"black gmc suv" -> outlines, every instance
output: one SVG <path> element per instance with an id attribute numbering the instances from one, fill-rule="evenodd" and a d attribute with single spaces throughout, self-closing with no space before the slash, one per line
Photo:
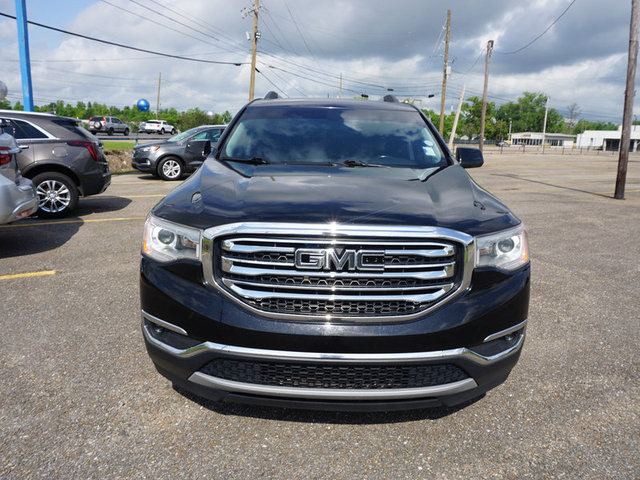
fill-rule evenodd
<path id="1" fill-rule="evenodd" d="M 463 169 L 483 165 L 480 150 L 459 148 L 455 159 L 428 119 L 414 106 L 399 103 L 391 96 L 384 102 L 363 101 L 262 99 L 250 102 L 238 113 L 200 169 L 152 209 L 145 223 L 140 280 L 143 336 L 149 354 L 159 372 L 179 387 L 210 399 L 300 408 L 352 410 L 384 410 L 456 405 L 479 396 L 504 381 L 518 360 L 524 340 L 529 301 L 530 273 L 524 226 L 504 204 L 477 185 Z"/>

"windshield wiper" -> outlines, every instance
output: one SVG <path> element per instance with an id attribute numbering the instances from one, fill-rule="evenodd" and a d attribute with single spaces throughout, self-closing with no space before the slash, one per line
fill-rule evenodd
<path id="1" fill-rule="evenodd" d="M 385 165 L 373 163 L 367 163 L 360 160 L 349 159 L 342 162 L 342 164 L 348 167 L 388 167 L 388 165 Z"/>
<path id="2" fill-rule="evenodd" d="M 261 157 L 253 157 L 249 159 L 247 158 L 240 158 L 224 157 L 219 160 L 226 161 L 235 162 L 256 165 L 263 165 L 270 164 L 269 161 Z"/>

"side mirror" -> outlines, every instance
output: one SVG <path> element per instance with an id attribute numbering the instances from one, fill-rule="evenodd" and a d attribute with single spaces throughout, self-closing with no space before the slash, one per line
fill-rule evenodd
<path id="1" fill-rule="evenodd" d="M 463 168 L 477 168 L 482 166 L 484 162 L 483 155 L 481 151 L 477 148 L 463 147 L 458 147 L 456 150 L 456 158 L 460 163 Z"/>

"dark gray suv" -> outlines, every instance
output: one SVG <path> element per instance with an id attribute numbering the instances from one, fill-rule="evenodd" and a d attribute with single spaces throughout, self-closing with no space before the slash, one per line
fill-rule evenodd
<path id="1" fill-rule="evenodd" d="M 200 167 L 213 146 L 217 143 L 226 125 L 208 125 L 196 127 L 176 135 L 165 141 L 141 144 L 134 147 L 132 154 L 132 166 L 141 172 L 150 173 L 165 180 L 179 180 L 186 173 L 192 173 Z"/>
<path id="2" fill-rule="evenodd" d="M 18 166 L 23 176 L 32 180 L 35 185 L 39 201 L 38 212 L 39 217 L 52 218 L 64 216 L 74 209 L 80 196 L 87 196 L 101 193 L 110 185 L 111 177 L 107 161 L 102 152 L 102 143 L 94 136 L 78 125 L 78 120 L 49 114 L 6 110 L 0 110 L 0 118 L 6 121 L 5 132 L 15 137 L 21 151 L 17 156 Z"/>

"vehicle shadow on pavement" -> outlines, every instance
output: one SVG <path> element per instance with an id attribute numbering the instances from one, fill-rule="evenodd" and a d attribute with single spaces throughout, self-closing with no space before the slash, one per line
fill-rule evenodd
<path id="1" fill-rule="evenodd" d="M 94 196 L 80 199 L 73 213 L 74 217 L 80 217 L 92 214 L 111 212 L 122 210 L 132 203 L 132 200 L 128 198 L 111 196 L 106 194 L 104 195 Z"/>
<path id="2" fill-rule="evenodd" d="M 12 224 L 0 226 L 0 259 L 15 257 L 50 251 L 62 246 L 73 237 L 84 223 L 82 219 L 70 217 L 65 219 L 57 220 L 28 219 Z"/>
<path id="3" fill-rule="evenodd" d="M 484 398 L 485 394 L 454 407 L 441 407 L 410 410 L 370 412 L 321 411 L 298 409 L 291 409 L 275 407 L 266 407 L 213 401 L 203 398 L 174 385 L 173 388 L 177 393 L 211 411 L 221 415 L 247 417 L 279 421 L 294 422 L 357 425 L 399 423 L 422 420 L 436 420 L 452 415 Z"/>
<path id="4" fill-rule="evenodd" d="M 67 243 L 79 230 L 85 222 L 82 217 L 86 217 L 93 214 L 106 213 L 121 210 L 131 203 L 131 199 L 116 197 L 102 197 L 98 196 L 80 200 L 72 216 L 55 219 L 43 219 L 36 216 L 7 225 L 0 225 L 0 259 L 15 257 L 51 251 Z"/>
<path id="5" fill-rule="evenodd" d="M 191 175 L 189 174 L 185 175 L 179 180 L 170 181 L 164 180 L 157 176 L 150 174 L 143 173 L 139 173 L 135 176 L 138 180 L 145 181 L 149 181 L 161 183 L 166 183 L 178 185 L 182 182 L 181 181 L 186 179 Z"/>

